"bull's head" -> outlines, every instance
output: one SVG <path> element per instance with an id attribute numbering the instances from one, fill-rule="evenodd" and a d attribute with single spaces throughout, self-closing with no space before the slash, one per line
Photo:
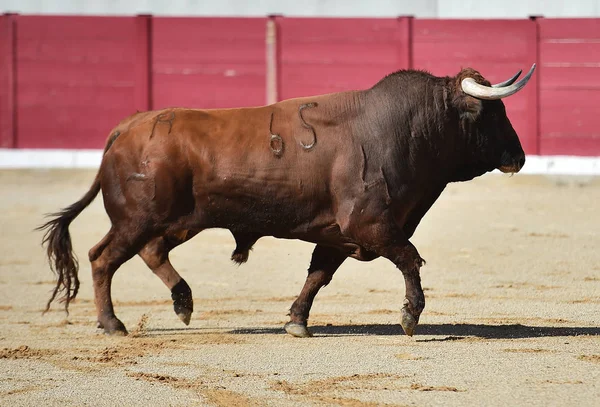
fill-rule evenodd
<path id="1" fill-rule="evenodd" d="M 504 82 L 492 86 L 477 71 L 470 69 L 464 69 L 456 78 L 456 88 L 454 103 L 460 113 L 462 125 L 462 130 L 470 141 L 471 147 L 476 149 L 474 155 L 477 163 L 492 169 L 496 168 L 503 172 L 515 173 L 520 171 L 525 162 L 525 155 L 518 137 L 506 114 L 505 107 L 501 99 L 517 92 L 524 87 L 531 77 L 535 69 L 535 63 L 526 76 L 519 81 L 515 83 L 521 72 Z"/>

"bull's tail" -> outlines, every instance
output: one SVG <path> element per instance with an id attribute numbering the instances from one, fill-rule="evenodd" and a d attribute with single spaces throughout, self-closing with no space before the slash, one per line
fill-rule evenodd
<path id="1" fill-rule="evenodd" d="M 64 293 L 60 300 L 65 303 L 65 309 L 67 313 L 70 302 L 76 297 L 80 284 L 78 276 L 78 261 L 73 251 L 69 228 L 72 221 L 95 199 L 101 188 L 100 176 L 102 172 L 99 170 L 88 192 L 78 201 L 58 212 L 47 215 L 54 218 L 35 229 L 45 231 L 42 242 L 46 246 L 47 254 L 51 269 L 55 273 L 57 280 L 56 285 L 48 302 L 44 312 L 48 311 L 52 303 L 60 293 Z M 104 150 L 104 155 L 119 134 L 118 132 L 110 137 Z"/>
<path id="2" fill-rule="evenodd" d="M 56 274 L 57 280 L 56 285 L 48 302 L 46 307 L 45 312 L 49 310 L 51 304 L 60 292 L 65 294 L 60 300 L 65 303 L 65 309 L 68 313 L 68 308 L 70 301 L 76 297 L 80 284 L 78 277 L 78 261 L 73 251 L 69 228 L 71 223 L 94 199 L 100 190 L 100 181 L 98 173 L 89 191 L 78 201 L 56 213 L 49 214 L 54 218 L 37 228 L 37 230 L 46 230 L 41 244 L 46 245 L 48 259 L 52 270 Z"/>

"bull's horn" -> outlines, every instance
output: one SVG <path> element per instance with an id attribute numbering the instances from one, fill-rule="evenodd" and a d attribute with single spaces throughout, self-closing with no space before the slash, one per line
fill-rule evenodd
<path id="1" fill-rule="evenodd" d="M 514 76 L 507 80 L 499 83 L 497 84 L 493 84 L 492 87 L 494 88 L 498 88 L 505 87 L 509 85 L 512 85 L 518 78 L 521 75 L 522 71 L 523 70 L 519 70 Z"/>
<path id="2" fill-rule="evenodd" d="M 518 82 L 507 86 L 494 88 L 479 84 L 472 78 L 466 78 L 461 81 L 461 85 L 463 92 L 469 95 L 480 99 L 495 100 L 507 97 L 517 92 L 527 84 L 533 73 L 537 65 L 534 63 L 527 75 Z"/>

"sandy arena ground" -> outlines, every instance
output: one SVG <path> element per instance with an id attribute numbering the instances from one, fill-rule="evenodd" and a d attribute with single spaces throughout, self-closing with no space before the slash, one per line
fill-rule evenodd
<path id="1" fill-rule="evenodd" d="M 108 230 L 108 221 L 99 198 L 71 226 L 74 245 L 81 262 L 82 290 L 67 319 L 58 304 L 45 316 L 40 315 L 54 283 L 40 244 L 41 233 L 31 231 L 44 220 L 41 215 L 73 203 L 89 188 L 95 171 L 0 171 L 0 406 L 299 406 L 460 405 L 599 406 L 600 394 L 600 179 L 490 175 L 468 183 L 451 185 L 425 218 L 412 240 L 428 263 L 421 271 L 428 303 L 415 336 L 406 337 L 398 324 L 404 289 L 402 274 L 384 259 L 365 264 L 349 259 L 316 298 L 310 322 L 315 338 L 297 339 L 283 334 L 287 310 L 303 285 L 313 245 L 265 238 L 257 243 L 247 264 L 238 268 L 228 259 L 235 244 L 228 231 L 206 231 L 172 253 L 171 260 L 193 289 L 196 312 L 188 328 L 173 313 L 169 292 L 137 257 L 118 270 L 112 289 L 117 313 L 132 334 L 126 338 L 107 337 L 96 329 L 88 251 Z"/>

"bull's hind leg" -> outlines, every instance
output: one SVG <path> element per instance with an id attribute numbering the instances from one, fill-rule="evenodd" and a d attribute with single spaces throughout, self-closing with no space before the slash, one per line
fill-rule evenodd
<path id="1" fill-rule="evenodd" d="M 163 282 L 171 291 L 174 310 L 177 316 L 187 325 L 189 324 L 193 310 L 193 301 L 191 289 L 187 283 L 174 268 L 170 262 L 169 257 L 169 252 L 174 248 L 195 236 L 200 231 L 196 230 L 187 230 L 177 234 L 170 234 L 155 238 L 146 244 L 138 254 L 148 266 Z M 261 235 L 237 233 L 233 233 L 236 241 L 236 248 L 232 254 L 232 260 L 239 264 L 244 263 L 248 258 L 248 252 Z"/>
<path id="2" fill-rule="evenodd" d="M 333 248 L 317 245 L 313 252 L 310 266 L 308 270 L 308 275 L 301 293 L 291 307 L 290 312 L 290 321 L 285 325 L 285 329 L 288 334 L 298 337 L 308 337 L 312 336 L 307 327 L 307 323 L 311 307 L 314 299 L 320 289 L 331 281 L 333 275 L 346 258 L 347 256 L 338 250 Z"/>
<path id="3" fill-rule="evenodd" d="M 147 243 L 142 250 L 138 253 L 151 270 L 157 275 L 170 290 L 173 303 L 174 311 L 179 318 L 187 325 L 189 324 L 193 310 L 193 301 L 191 289 L 187 283 L 178 273 L 173 267 L 168 257 L 170 250 L 190 239 L 199 232 L 186 231 L 177 236 L 173 235 L 163 236 L 154 239 Z"/>
<path id="4" fill-rule="evenodd" d="M 107 235 L 90 251 L 89 255 L 92 266 L 92 273 L 96 307 L 98 320 L 98 326 L 104 329 L 105 333 L 113 335 L 126 335 L 127 331 L 124 325 L 115 315 L 111 296 L 111 285 L 114 274 L 118 268 L 135 254 L 143 243 L 142 235 L 132 236 L 126 233 L 121 233 L 117 230 L 111 229 Z M 122 230 L 132 230 L 130 228 Z"/>

